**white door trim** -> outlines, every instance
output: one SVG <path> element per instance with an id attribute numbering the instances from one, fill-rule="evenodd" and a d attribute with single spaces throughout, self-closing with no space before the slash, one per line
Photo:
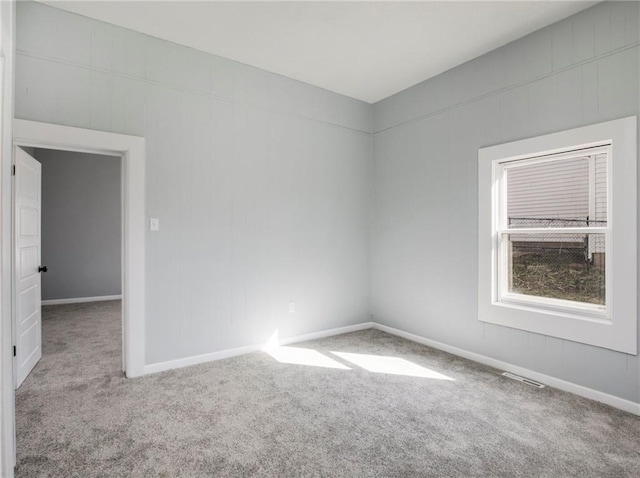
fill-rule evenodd
<path id="1" fill-rule="evenodd" d="M 139 137 L 16 119 L 13 123 L 13 133 L 14 145 L 122 156 L 123 194 L 123 252 L 122 256 L 123 334 L 124 367 L 127 377 L 136 377 L 144 374 L 145 356 L 145 139 Z M 3 236 L 3 240 L 11 240 L 12 230 L 8 238 Z"/>

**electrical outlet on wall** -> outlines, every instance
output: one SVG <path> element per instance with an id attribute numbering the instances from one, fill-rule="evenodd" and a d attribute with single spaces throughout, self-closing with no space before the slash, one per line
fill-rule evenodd
<path id="1" fill-rule="evenodd" d="M 295 313 L 295 302 L 290 302 L 289 305 L 289 313 Z"/>

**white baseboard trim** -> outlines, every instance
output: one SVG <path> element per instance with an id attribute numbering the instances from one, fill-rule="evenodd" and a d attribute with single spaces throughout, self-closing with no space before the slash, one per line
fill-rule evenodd
<path id="1" fill-rule="evenodd" d="M 121 300 L 123 295 L 112 295 L 110 296 L 82 297 L 78 298 L 56 299 L 46 300 L 42 300 L 41 303 L 43 305 L 56 305 L 67 304 L 82 303 L 95 302 L 115 300 Z"/>
<path id="2" fill-rule="evenodd" d="M 537 381 L 549 386 L 609 405 L 622 410 L 640 416 L 640 403 L 634 402 L 570 382 L 492 358 L 406 332 L 373 322 L 372 327 L 378 330 L 394 335 L 440 350 L 501 370 L 508 371 Z"/>
<path id="3" fill-rule="evenodd" d="M 546 385 L 590 399 L 604 403 L 611 406 L 636 415 L 640 415 L 640 403 L 634 402 L 570 382 L 492 358 L 484 355 L 469 351 L 374 322 L 365 322 L 359 324 L 285 338 L 278 341 L 278 345 L 286 345 L 373 328 L 418 343 L 498 369 L 511 372 L 540 382 Z M 267 344 L 261 343 L 173 360 L 146 365 L 144 369 L 145 375 L 223 359 L 263 350 Z"/>
<path id="4" fill-rule="evenodd" d="M 218 360 L 246 354 L 262 350 L 267 346 L 267 343 L 261 343 L 229 349 L 178 359 L 146 365 L 144 369 L 145 374 L 155 373 Z M 285 345 L 353 332 L 372 328 L 374 323 L 368 322 L 331 329 L 277 340 L 279 345 Z"/>

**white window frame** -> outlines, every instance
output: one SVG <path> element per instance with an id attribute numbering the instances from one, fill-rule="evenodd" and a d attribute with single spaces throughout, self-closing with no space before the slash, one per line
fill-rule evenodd
<path id="1" fill-rule="evenodd" d="M 510 234 L 526 234 L 530 235 L 541 234 L 573 235 L 578 234 L 602 234 L 605 238 L 605 246 L 606 258 L 611 251 L 610 239 L 611 235 L 611 221 L 607 221 L 607 227 L 543 227 L 509 228 L 507 221 L 507 186 L 506 175 L 509 170 L 534 164 L 538 164 L 579 158 L 584 156 L 605 153 L 607 158 L 607 172 L 610 168 L 611 148 L 610 142 L 572 151 L 552 154 L 536 155 L 523 158 L 517 157 L 511 157 L 493 161 L 493 172 L 496 185 L 496 231 L 498 244 L 496 246 L 497 256 L 496 282 L 497 280 L 495 302 L 544 308 L 578 316 L 589 316 L 597 319 L 610 320 L 611 307 L 607 306 L 612 284 L 605 280 L 606 294 L 604 306 L 552 298 L 528 295 L 508 291 L 509 265 L 506 248 L 508 241 L 506 237 Z M 605 261 L 605 277 L 609 276 L 611 266 L 610 261 Z M 607 175 L 607 191 L 611 187 L 610 180 L 610 175 Z M 607 194 L 607 212 L 610 208 L 610 195 Z"/>
<path id="2" fill-rule="evenodd" d="M 479 166 L 479 235 L 478 318 L 482 321 L 552 336 L 637 355 L 637 216 L 636 173 L 637 167 L 636 116 L 480 149 L 478 154 Z M 564 153 L 571 157 L 572 151 L 588 148 L 605 148 L 607 152 L 607 226 L 583 228 L 544 228 L 545 233 L 605 233 L 606 259 L 605 263 L 606 289 L 605 307 L 570 301 L 503 292 L 505 264 L 498 263 L 505 254 L 500 254 L 501 238 L 509 229 L 500 220 L 506 216 L 501 209 L 506 203 L 501 179 L 507 164 L 515 165 L 517 160 L 541 161 L 544 155 L 555 161 Z M 512 233 L 541 232 L 542 228 L 519 228 Z"/>

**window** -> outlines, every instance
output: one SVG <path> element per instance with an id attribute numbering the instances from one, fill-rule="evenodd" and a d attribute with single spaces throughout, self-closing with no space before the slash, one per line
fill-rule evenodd
<path id="1" fill-rule="evenodd" d="M 636 121 L 634 117 L 481 149 L 479 155 L 479 320 L 636 354 L 636 270 L 637 266 L 636 213 Z"/>
<path id="2" fill-rule="evenodd" d="M 610 156 L 610 143 L 597 147 L 511 160 L 496 161 L 495 178 L 498 190 L 497 207 L 498 300 L 577 312 L 607 318 L 606 246 L 610 229 L 607 224 L 607 161 Z"/>

